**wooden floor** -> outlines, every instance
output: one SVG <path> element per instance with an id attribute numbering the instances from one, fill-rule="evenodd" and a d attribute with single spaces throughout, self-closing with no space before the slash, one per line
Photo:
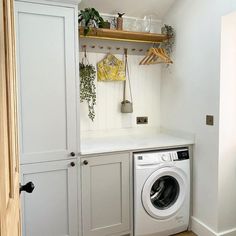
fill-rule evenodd
<path id="1" fill-rule="evenodd" d="M 197 236 L 197 235 L 191 232 L 183 232 L 185 233 L 181 233 L 174 236 Z"/>

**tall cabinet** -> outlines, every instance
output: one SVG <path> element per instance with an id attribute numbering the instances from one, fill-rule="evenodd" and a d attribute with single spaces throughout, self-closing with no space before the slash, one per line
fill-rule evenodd
<path id="1" fill-rule="evenodd" d="M 78 1 L 72 0 L 64 1 L 41 1 L 25 0 L 23 1 L 15 1 L 15 16 L 17 51 L 17 70 L 18 88 L 19 114 L 21 173 L 21 180 L 22 184 L 32 181 L 35 185 L 35 190 L 32 195 L 22 193 L 23 223 L 23 236 L 77 236 L 79 228 L 78 193 L 78 159 L 79 148 L 78 95 L 78 56 L 77 7 Z"/>

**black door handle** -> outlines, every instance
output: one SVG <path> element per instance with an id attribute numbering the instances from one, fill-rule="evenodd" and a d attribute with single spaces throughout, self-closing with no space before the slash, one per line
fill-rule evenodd
<path id="1" fill-rule="evenodd" d="M 73 157 L 76 155 L 74 154 L 76 153 L 72 152 L 69 154 Z"/>
<path id="2" fill-rule="evenodd" d="M 34 182 L 28 182 L 27 184 L 23 185 L 20 184 L 20 194 L 23 190 L 24 191 L 28 193 L 32 193 L 35 187 L 36 186 L 32 183 Z"/>

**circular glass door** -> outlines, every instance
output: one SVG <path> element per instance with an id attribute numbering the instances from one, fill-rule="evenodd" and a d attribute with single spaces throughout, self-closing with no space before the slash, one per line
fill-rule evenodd
<path id="1" fill-rule="evenodd" d="M 186 176 L 182 170 L 175 167 L 164 167 L 159 169 L 152 174 L 147 180 L 144 185 L 142 193 L 142 199 L 143 205 L 148 214 L 155 218 L 164 219 L 170 217 L 178 211 L 182 205 L 184 201 L 186 193 Z"/>
<path id="2" fill-rule="evenodd" d="M 170 207 L 175 203 L 178 198 L 179 194 L 179 190 L 180 188 L 177 180 L 171 176 L 163 176 L 156 180 L 152 186 L 150 193 L 150 199 L 154 207 L 155 207 L 160 210 L 164 210 Z"/>

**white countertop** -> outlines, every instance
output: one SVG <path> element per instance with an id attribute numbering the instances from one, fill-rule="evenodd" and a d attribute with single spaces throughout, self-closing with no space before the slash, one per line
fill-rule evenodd
<path id="1" fill-rule="evenodd" d="M 185 146 L 194 144 L 194 138 L 182 138 L 175 135 L 171 135 L 166 133 L 161 133 L 155 132 L 140 134 L 130 132 L 132 134 L 108 135 L 105 137 L 85 137 L 81 138 L 81 155 L 97 154 L 101 153 L 105 153 L 125 151 L 137 151 L 155 149 L 171 148 L 174 147 Z"/>

